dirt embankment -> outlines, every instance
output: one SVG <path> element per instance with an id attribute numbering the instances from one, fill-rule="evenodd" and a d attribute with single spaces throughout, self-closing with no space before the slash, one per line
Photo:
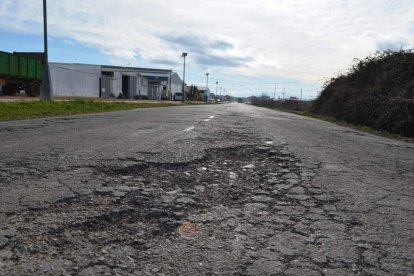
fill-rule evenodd
<path id="1" fill-rule="evenodd" d="M 316 99 L 311 108 L 311 112 L 321 115 L 334 117 L 356 125 L 361 125 L 371 127 L 406 136 L 414 137 L 414 50 L 401 51 L 397 52 L 386 51 L 378 53 L 363 60 L 357 60 L 347 73 L 340 74 L 326 83 L 319 97 Z"/>

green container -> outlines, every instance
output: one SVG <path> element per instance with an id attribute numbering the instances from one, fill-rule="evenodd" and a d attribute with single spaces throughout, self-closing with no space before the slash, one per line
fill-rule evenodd
<path id="1" fill-rule="evenodd" d="M 19 77 L 19 60 L 18 56 L 17 56 L 10 54 L 9 57 L 10 58 L 9 61 L 10 62 L 9 67 L 9 75 L 15 77 Z"/>
<path id="2" fill-rule="evenodd" d="M 26 79 L 28 78 L 28 58 L 19 56 L 18 58 L 19 60 L 19 78 Z"/>
<path id="3" fill-rule="evenodd" d="M 0 51 L 0 76 L 5 77 L 9 77 L 18 79 L 37 80 L 42 80 L 43 74 L 43 62 L 39 60 L 26 57 L 22 56 L 15 55 L 10 53 Z"/>
<path id="4" fill-rule="evenodd" d="M 36 76 L 35 78 L 39 80 L 42 80 L 43 76 L 43 62 L 42 62 L 38 60 L 36 60 Z"/>
<path id="5" fill-rule="evenodd" d="M 27 68 L 28 66 L 28 72 L 27 77 L 30 79 L 36 79 L 36 60 L 32 59 L 28 59 L 27 61 L 28 65 Z"/>
<path id="6" fill-rule="evenodd" d="M 4 76 L 8 76 L 10 72 L 9 73 L 10 66 L 9 68 L 10 61 L 9 63 L 10 55 L 10 54 L 4 52 L 0 52 L 0 75 Z"/>

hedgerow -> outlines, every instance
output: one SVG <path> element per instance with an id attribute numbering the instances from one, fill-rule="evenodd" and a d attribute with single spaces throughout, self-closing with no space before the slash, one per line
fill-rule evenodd
<path id="1" fill-rule="evenodd" d="M 310 112 L 320 115 L 333 117 L 353 124 L 366 126 L 398 134 L 405 136 L 414 137 L 414 50 L 402 50 L 397 52 L 387 51 L 378 52 L 362 60 L 354 60 L 353 64 L 348 72 L 338 75 L 325 83 L 323 89 L 318 97 L 311 106 Z"/>

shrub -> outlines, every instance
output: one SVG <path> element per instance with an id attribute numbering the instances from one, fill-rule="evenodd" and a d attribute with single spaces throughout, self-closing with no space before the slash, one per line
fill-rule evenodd
<path id="1" fill-rule="evenodd" d="M 323 89 L 318 97 L 311 106 L 311 112 L 318 115 L 329 116 L 357 125 L 362 125 L 379 129 L 406 136 L 414 137 L 414 54 L 413 50 L 402 50 L 398 52 L 386 51 L 379 52 L 362 60 L 355 60 L 348 72 L 338 75 L 325 83 Z"/>

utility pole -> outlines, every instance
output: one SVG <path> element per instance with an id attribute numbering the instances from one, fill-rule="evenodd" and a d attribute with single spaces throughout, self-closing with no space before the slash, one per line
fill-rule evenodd
<path id="1" fill-rule="evenodd" d="M 282 92 L 283 98 L 283 102 L 285 99 L 285 88 L 283 88 L 283 94 Z"/>
<path id="2" fill-rule="evenodd" d="M 44 34 L 44 48 L 43 69 L 43 74 L 42 85 L 41 98 L 44 99 L 52 101 L 53 99 L 53 92 L 50 85 L 50 76 L 48 58 L 48 45 L 47 36 L 48 38 L 47 31 L 47 5 L 46 0 L 43 0 L 43 12 Z"/>
<path id="3" fill-rule="evenodd" d="M 183 51 L 182 56 L 184 60 L 183 71 L 183 77 L 182 92 L 182 101 L 184 104 L 185 100 L 185 59 L 188 54 L 184 52 Z"/>
<path id="4" fill-rule="evenodd" d="M 172 99 L 173 101 L 173 97 L 171 89 L 171 83 L 172 73 L 172 69 L 170 69 L 169 76 L 169 91 L 168 95 L 171 101 Z"/>
<path id="5" fill-rule="evenodd" d="M 206 73 L 207 80 L 206 89 L 206 102 L 208 102 L 209 95 L 208 94 L 208 81 L 209 73 Z"/>
<path id="6" fill-rule="evenodd" d="M 302 100 L 302 92 L 303 92 L 301 87 L 300 100 L 301 102 Z"/>
<path id="7" fill-rule="evenodd" d="M 274 94 L 274 98 L 272 99 L 276 100 L 276 95 L 277 85 L 275 82 Z"/>
<path id="8" fill-rule="evenodd" d="M 216 90 L 215 99 L 217 103 L 218 89 L 218 81 L 216 81 Z"/>

